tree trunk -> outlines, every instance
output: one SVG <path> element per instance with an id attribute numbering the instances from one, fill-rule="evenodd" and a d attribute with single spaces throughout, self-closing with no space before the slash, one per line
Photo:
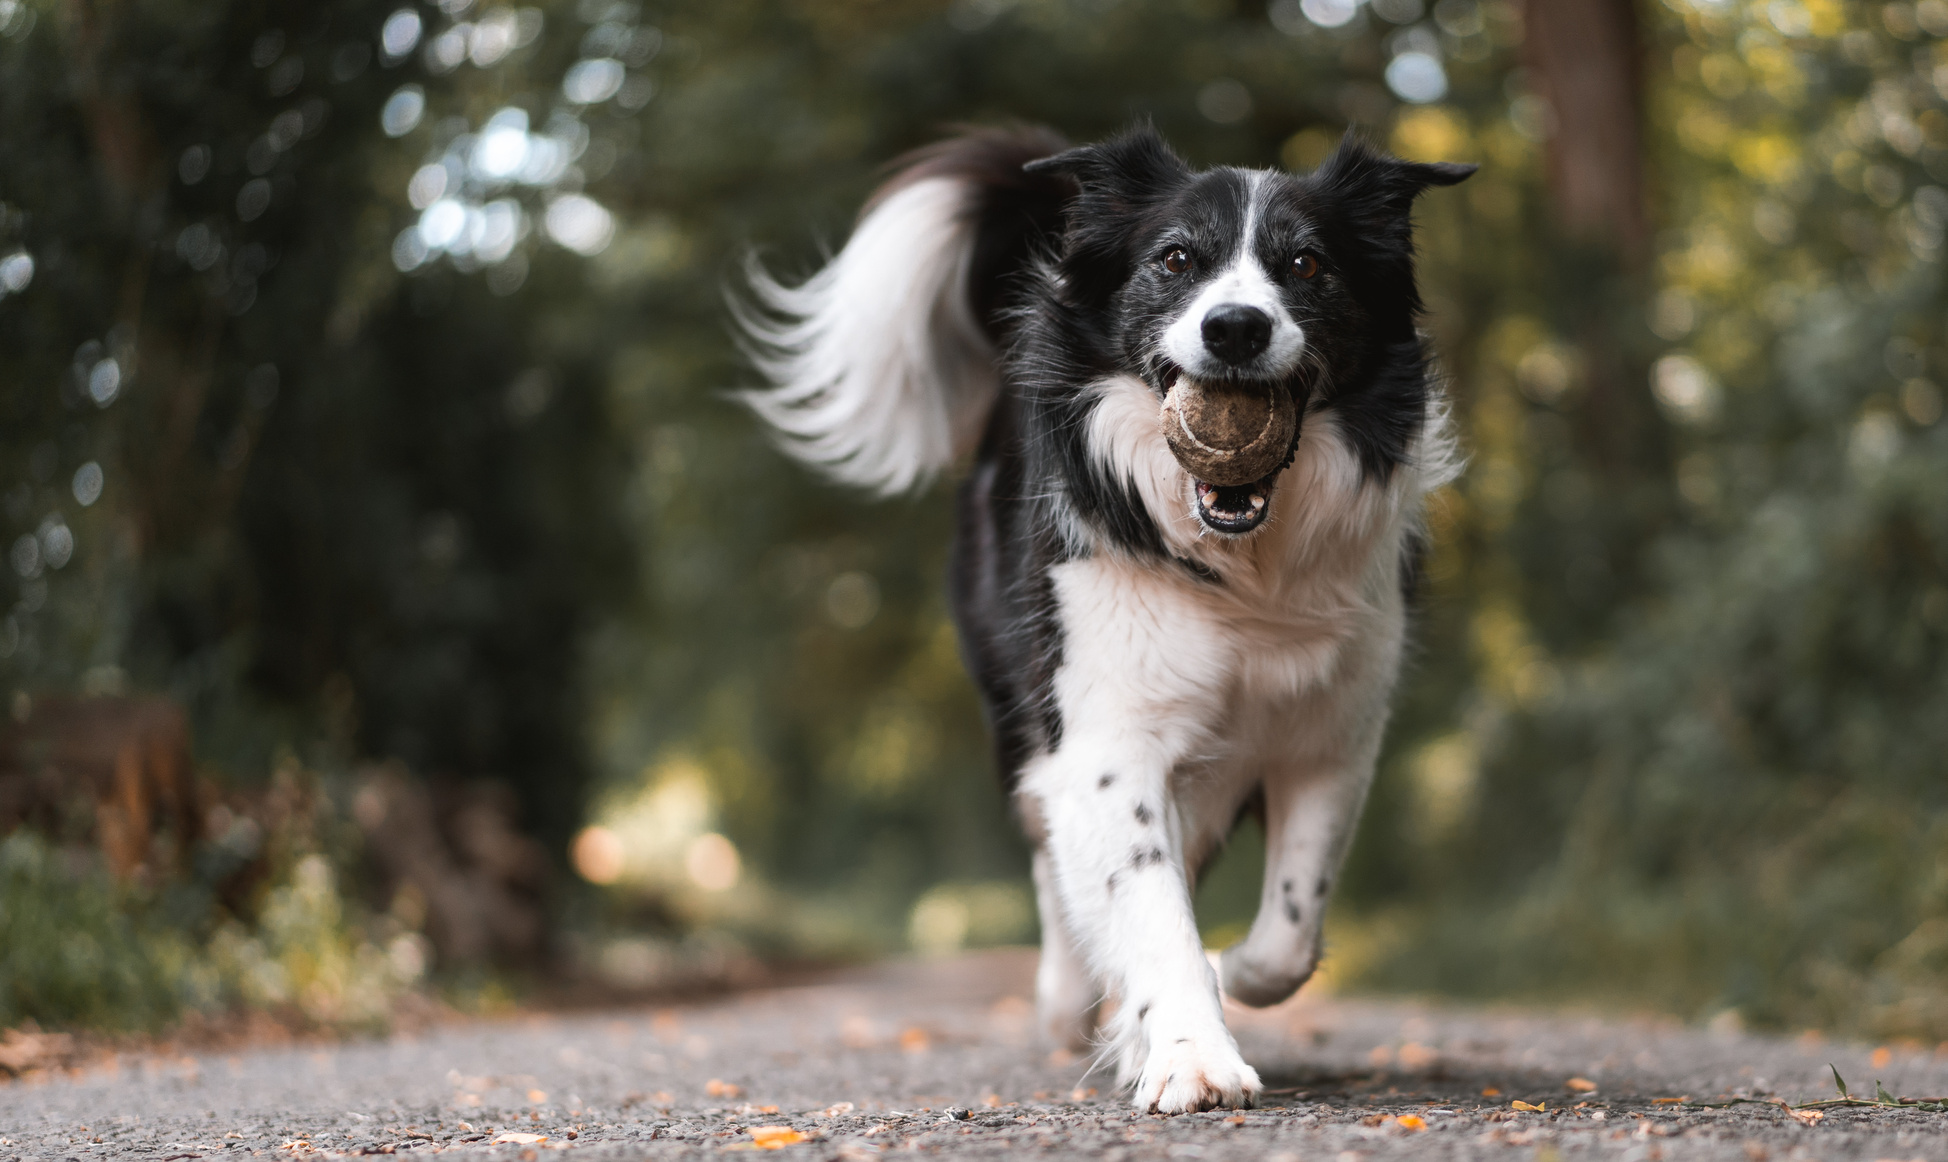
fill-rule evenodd
<path id="1" fill-rule="evenodd" d="M 1525 47 L 1537 94 L 1547 101 L 1552 112 L 1546 155 L 1547 173 L 1560 223 L 1573 240 L 1610 248 L 1627 269 L 1638 270 L 1648 253 L 1649 231 L 1645 209 L 1642 122 L 1644 71 L 1634 0 L 1527 0 L 1525 7 Z"/>

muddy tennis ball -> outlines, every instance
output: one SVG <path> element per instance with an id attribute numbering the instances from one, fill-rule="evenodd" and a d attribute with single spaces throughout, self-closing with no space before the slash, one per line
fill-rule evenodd
<path id="1" fill-rule="evenodd" d="M 1163 400 L 1161 419 L 1165 438 L 1176 459 L 1194 478 L 1213 485 L 1230 487 L 1257 482 L 1282 466 L 1298 427 L 1298 410 L 1288 390 L 1201 383 L 1180 375 Z"/>

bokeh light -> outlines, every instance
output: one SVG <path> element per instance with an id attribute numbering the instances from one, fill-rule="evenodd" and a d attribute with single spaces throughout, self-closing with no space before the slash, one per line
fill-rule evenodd
<path id="1" fill-rule="evenodd" d="M 571 862 L 579 875 L 588 882 L 599 885 L 612 885 L 621 879 L 626 866 L 626 850 L 620 838 L 609 828 L 598 825 L 591 825 L 581 830 L 575 838 L 570 849 Z"/>
<path id="2" fill-rule="evenodd" d="M 18 293 L 27 289 L 35 274 L 35 263 L 32 255 L 22 249 L 0 258 L 0 298 L 9 293 Z"/>
<path id="3" fill-rule="evenodd" d="M 104 473 L 98 462 L 90 460 L 77 468 L 71 480 L 71 490 L 76 502 L 85 507 L 92 506 L 101 496 L 105 481 Z"/>
<path id="4" fill-rule="evenodd" d="M 604 207 L 584 195 L 570 194 L 553 199 L 548 205 L 545 222 L 548 235 L 565 248 L 590 257 L 606 248 L 614 232 L 613 217 Z"/>
<path id="5" fill-rule="evenodd" d="M 1424 51 L 1405 51 L 1394 57 L 1387 67 L 1385 77 L 1388 87 L 1404 100 L 1421 104 L 1439 101 L 1447 94 L 1448 82 L 1442 64 L 1436 56 Z"/>
<path id="6" fill-rule="evenodd" d="M 400 137 L 411 131 L 419 125 L 425 111 L 426 100 L 423 88 L 416 84 L 408 84 L 401 87 L 390 96 L 381 109 L 380 122 L 383 131 L 390 137 Z"/>
<path id="7" fill-rule="evenodd" d="M 410 54 L 418 44 L 422 34 L 423 24 L 418 12 L 410 8 L 403 8 L 391 14 L 383 24 L 380 37 L 382 51 L 390 60 L 397 61 Z"/>
<path id="8" fill-rule="evenodd" d="M 721 834 L 710 832 L 696 837 L 684 851 L 684 869 L 689 878 L 697 887 L 709 892 L 724 892 L 735 886 L 741 876 L 741 859 L 735 846 Z"/>

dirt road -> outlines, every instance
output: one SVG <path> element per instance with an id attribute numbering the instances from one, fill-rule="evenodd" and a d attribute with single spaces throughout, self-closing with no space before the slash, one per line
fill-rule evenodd
<path id="1" fill-rule="evenodd" d="M 1859 1047 L 1712 1033 L 1657 1021 L 1628 1022 L 1363 1000 L 1302 998 L 1273 1011 L 1232 1013 L 1243 1049 L 1274 1091 L 1259 1110 L 1166 1118 L 1142 1115 L 1117 1101 L 1106 1079 L 1037 1046 L 1029 1002 L 1032 956 L 1008 951 L 859 970 L 822 982 L 671 1008 L 460 1023 L 407 1039 L 159 1060 L 130 1060 L 70 1077 L 0 1086 L 0 1160 L 268 1158 L 440 1152 L 465 1158 L 691 1158 L 778 1145 L 781 1159 L 861 1158 L 915 1151 L 960 1156 L 1376 1162 L 1385 1158 L 1682 1160 L 1948 1159 L 1948 1115 L 1908 1110 L 1831 1110 L 1809 1125 L 1773 1105 L 1710 1110 L 1661 1099 L 1777 1094 L 1797 1101 L 1831 1096 L 1830 1060 L 1860 1093 L 1878 1079 L 1898 1095 L 1948 1094 L 1948 1058 Z"/>

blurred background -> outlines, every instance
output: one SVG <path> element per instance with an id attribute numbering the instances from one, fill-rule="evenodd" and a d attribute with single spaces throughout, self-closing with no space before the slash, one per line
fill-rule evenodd
<path id="1" fill-rule="evenodd" d="M 1413 662 L 1331 933 L 1326 986 L 1651 1008 L 1690 1018 L 1935 1042 L 1948 1037 L 1948 330 L 1948 0 L 577 0 L 511 7 L 503 0 L 0 0 L 0 1027 L 151 1029 L 253 1013 L 312 1028 L 382 1027 L 418 1002 L 487 1009 L 537 997 L 720 987 L 791 964 L 1034 940 L 1025 853 L 1003 801 L 942 599 L 950 485 L 884 504 L 834 490 L 781 459 L 726 393 L 751 381 L 730 343 L 722 295 L 746 246 L 799 273 L 839 243 L 883 162 L 960 122 L 1040 121 L 1087 140 L 1148 116 L 1196 163 L 1312 167 L 1351 125 L 1408 158 L 1480 161 L 1480 175 L 1418 207 L 1429 318 L 1472 466 L 1433 502 Z M 1255 902 L 1259 837 L 1244 831 L 1199 894 L 1208 939 L 1235 939 Z"/>

